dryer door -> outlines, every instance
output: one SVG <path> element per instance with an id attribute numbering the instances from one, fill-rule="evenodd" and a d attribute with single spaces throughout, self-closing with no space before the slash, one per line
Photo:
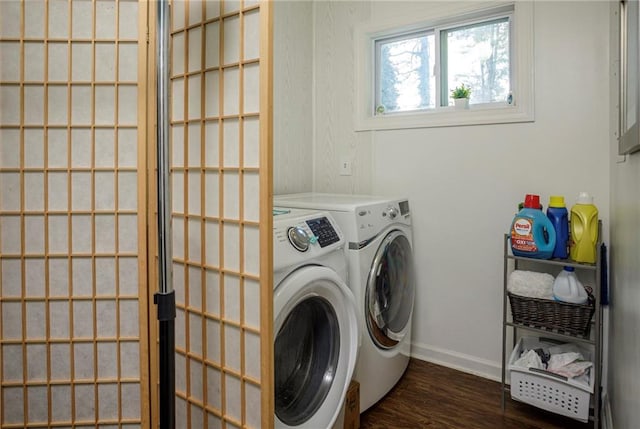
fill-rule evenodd
<path id="1" fill-rule="evenodd" d="M 355 365 L 357 354 L 358 332 L 355 303 L 352 293 L 336 272 L 326 267 L 310 266 L 298 269 L 284 279 L 276 288 L 274 295 L 274 326 L 275 340 L 274 344 L 275 400 L 276 428 L 300 427 L 327 428 L 332 426 L 341 408 Z"/>
<path id="2" fill-rule="evenodd" d="M 365 317 L 368 330 L 373 341 L 377 346 L 383 349 L 390 349 L 397 345 L 404 337 L 408 331 L 414 303 L 415 289 L 415 283 L 412 248 L 408 238 L 402 231 L 394 230 L 387 235 L 379 247 L 372 264 L 368 277 L 365 294 Z"/>

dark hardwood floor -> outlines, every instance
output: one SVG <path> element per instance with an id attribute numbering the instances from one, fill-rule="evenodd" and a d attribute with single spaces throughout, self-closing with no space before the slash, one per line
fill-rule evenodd
<path id="1" fill-rule="evenodd" d="M 361 429 L 373 428 L 482 429 L 581 429 L 592 428 L 592 423 L 583 423 L 535 408 L 509 399 L 504 414 L 501 409 L 501 398 L 500 383 L 423 361 L 412 359 L 404 376 L 389 394 L 374 406 L 361 415 Z"/>

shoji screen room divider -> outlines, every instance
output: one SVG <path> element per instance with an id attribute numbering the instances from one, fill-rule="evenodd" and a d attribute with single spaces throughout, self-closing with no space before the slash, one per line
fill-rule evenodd
<path id="1" fill-rule="evenodd" d="M 0 428 L 120 428 L 157 427 L 158 401 L 156 312 L 151 298 L 157 286 L 155 211 L 155 59 L 155 2 L 123 0 L 1 0 L 0 5 L 0 322 Z M 178 305 L 176 324 L 177 428 L 272 427 L 271 157 L 270 3 L 242 1 L 174 1 L 172 5 L 172 100 L 172 177 L 174 280 Z"/>
<path id="2" fill-rule="evenodd" d="M 171 113 L 172 121 L 171 134 L 174 280 L 178 308 L 176 322 L 176 361 L 177 419 L 179 427 L 267 427 L 261 424 L 261 355 L 266 360 L 273 343 L 260 341 L 264 326 L 271 326 L 271 313 L 265 305 L 261 306 L 261 291 L 264 305 L 271 300 L 270 274 L 261 276 L 261 269 L 270 269 L 270 261 L 260 259 L 270 255 L 271 225 L 269 171 L 270 150 L 264 144 L 270 140 L 265 133 L 270 123 L 268 109 L 260 104 L 269 98 L 264 91 L 269 85 L 264 72 L 268 72 L 268 55 L 261 55 L 260 27 L 268 28 L 268 5 L 250 1 L 188 1 L 173 3 L 171 14 Z"/>

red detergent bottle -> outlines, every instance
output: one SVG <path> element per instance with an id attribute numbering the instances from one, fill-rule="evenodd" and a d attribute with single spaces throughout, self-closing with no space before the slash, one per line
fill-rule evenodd
<path id="1" fill-rule="evenodd" d="M 513 255 L 542 259 L 551 259 L 556 243 L 556 232 L 554 226 L 540 208 L 540 200 L 538 195 L 531 194 L 527 194 L 525 198 L 524 206 L 514 218 L 511 227 L 511 232 L 510 241 Z"/>

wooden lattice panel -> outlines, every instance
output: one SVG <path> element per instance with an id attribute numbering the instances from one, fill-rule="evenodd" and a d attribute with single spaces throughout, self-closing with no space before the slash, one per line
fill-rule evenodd
<path id="1" fill-rule="evenodd" d="M 194 428 L 241 427 L 261 427 L 261 346 L 260 215 L 261 194 L 260 123 L 260 5 L 252 2 L 230 2 L 177 1 L 172 3 L 171 110 L 173 269 L 177 303 L 176 336 L 176 382 L 177 426 Z"/>
<path id="2" fill-rule="evenodd" d="M 149 423 L 149 406 L 143 398 L 148 396 L 147 323 L 146 267 L 137 255 L 145 253 L 146 216 L 140 215 L 139 206 L 145 191 L 140 185 L 139 166 L 146 162 L 139 154 L 139 143 L 145 141 L 145 130 L 138 120 L 144 109 L 145 87 L 139 84 L 140 64 L 145 64 L 145 52 L 138 52 L 145 34 L 137 29 L 145 22 L 146 5 L 134 1 L 74 0 L 20 1 L 0 1 L 0 192 L 0 313 L 2 326 L 0 340 L 0 427 L 139 427 Z"/>

